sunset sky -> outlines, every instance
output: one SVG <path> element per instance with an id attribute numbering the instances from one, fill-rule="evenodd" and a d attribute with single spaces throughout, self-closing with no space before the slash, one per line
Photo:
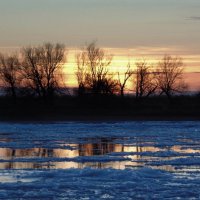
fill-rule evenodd
<path id="1" fill-rule="evenodd" d="M 0 0 L 0 51 L 7 51 L 14 50 L 23 46 L 40 44 L 47 41 L 64 43 L 69 50 L 68 66 L 73 68 L 74 64 L 73 55 L 79 47 L 94 40 L 98 40 L 98 45 L 104 48 L 110 53 L 114 55 L 113 66 L 119 67 L 124 66 L 129 59 L 133 62 L 140 58 L 144 58 L 153 62 L 165 54 L 179 55 L 184 58 L 186 68 L 185 72 L 200 72 L 200 0 Z M 200 82 L 198 78 L 193 79 L 193 83 L 200 86 Z"/>

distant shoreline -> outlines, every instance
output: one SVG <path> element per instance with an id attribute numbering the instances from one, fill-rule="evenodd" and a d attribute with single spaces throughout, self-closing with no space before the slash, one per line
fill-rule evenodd
<path id="1" fill-rule="evenodd" d="M 50 102 L 44 102 L 40 99 L 26 98 L 17 99 L 17 102 L 13 102 L 12 99 L 6 98 L 0 98 L 0 122 L 46 122 L 52 123 L 55 122 L 73 121 L 88 122 L 102 122 L 125 121 L 200 121 L 200 96 L 180 96 L 174 97 L 170 100 L 165 97 L 154 97 L 143 99 L 139 101 L 132 97 L 126 97 L 122 98 L 113 96 L 107 97 L 98 97 L 98 98 L 89 96 L 81 98 L 77 97 L 68 97 L 58 97 Z"/>
<path id="2" fill-rule="evenodd" d="M 24 118 L 24 117 L 19 118 L 15 118 L 11 117 L 9 120 L 8 118 L 0 119 L 0 123 L 53 123 L 74 122 L 87 123 L 116 122 L 122 122 L 141 121 L 200 121 L 200 117 L 198 116 L 99 116 L 95 115 L 97 116 L 64 116 L 60 117 L 58 116 L 54 117 L 50 116 L 46 117 L 44 116 L 40 118 L 40 117 L 33 118 L 29 117 Z"/>

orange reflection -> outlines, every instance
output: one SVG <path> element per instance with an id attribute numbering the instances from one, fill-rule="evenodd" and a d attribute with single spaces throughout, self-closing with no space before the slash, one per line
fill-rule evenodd
<path id="1" fill-rule="evenodd" d="M 151 156 L 151 154 L 143 155 L 139 153 L 144 152 L 158 152 L 165 151 L 169 150 L 181 153 L 200 153 L 200 150 L 189 148 L 182 148 L 182 146 L 174 146 L 169 149 L 160 148 L 152 146 L 132 145 L 128 145 L 118 144 L 114 143 L 115 139 L 109 138 L 99 138 L 95 143 L 77 144 L 63 144 L 63 146 L 67 146 L 71 148 L 67 149 L 52 149 L 40 148 L 22 149 L 0 148 L 0 159 L 4 160 L 0 164 L 0 169 L 18 169 L 27 168 L 31 169 L 44 168 L 58 169 L 79 168 L 89 167 L 98 168 L 107 168 L 124 169 L 128 167 L 135 168 L 145 166 L 145 161 L 150 161 L 158 159 L 161 160 L 170 160 L 178 157 L 162 157 Z M 118 161 L 119 160 L 105 162 L 101 161 L 101 156 L 109 154 L 110 158 L 116 158 L 117 155 L 121 157 L 130 158 L 130 160 Z M 40 158 L 72 158 L 70 161 L 60 161 L 45 162 L 45 159 L 41 163 L 38 159 Z M 155 166 L 153 167 L 170 171 L 174 171 L 176 169 L 172 166 Z M 92 163 L 89 158 L 87 162 L 87 158 L 93 156 L 100 156 L 98 161 L 98 159 L 93 162 Z M 76 158 L 85 156 L 86 160 L 85 162 L 76 162 Z M 20 162 L 15 162 L 14 158 L 26 158 L 27 162 L 26 161 Z M 33 162 L 28 160 L 30 158 L 37 158 Z"/>

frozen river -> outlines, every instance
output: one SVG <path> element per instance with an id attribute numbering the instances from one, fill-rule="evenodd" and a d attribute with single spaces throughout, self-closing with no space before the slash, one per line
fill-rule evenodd
<path id="1" fill-rule="evenodd" d="M 81 123 L 77 122 L 55 123 L 35 123 L 31 124 L 9 123 L 0 123 L 0 198 L 3 199 L 200 199 L 200 122 L 121 122 Z"/>

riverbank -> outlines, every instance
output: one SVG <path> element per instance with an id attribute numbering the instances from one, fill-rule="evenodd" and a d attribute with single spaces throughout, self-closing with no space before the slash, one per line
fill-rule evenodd
<path id="1" fill-rule="evenodd" d="M 120 97 L 105 97 L 101 98 L 87 97 L 82 98 L 74 97 L 64 97 L 56 98 L 50 102 L 44 102 L 38 99 L 30 98 L 21 98 L 14 102 L 8 98 L 0 98 L 0 121 L 19 121 L 23 122 L 34 121 L 73 121 L 134 121 L 150 121 L 165 120 L 169 121 L 186 120 L 200 120 L 200 98 L 196 96 L 197 97 L 186 96 L 188 97 L 175 97 L 170 100 L 164 97 L 156 97 L 140 100 L 139 101 L 132 97 L 118 98 Z"/>

